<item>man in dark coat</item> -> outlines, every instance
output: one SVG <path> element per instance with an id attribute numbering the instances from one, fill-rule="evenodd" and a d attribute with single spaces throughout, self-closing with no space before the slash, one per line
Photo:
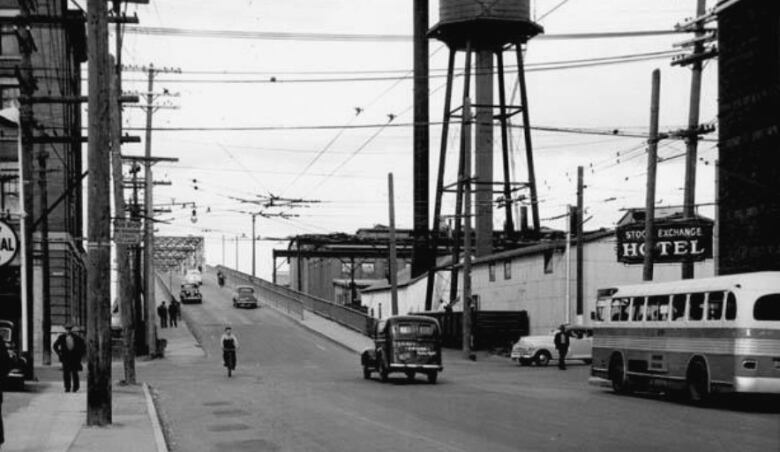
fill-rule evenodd
<path id="1" fill-rule="evenodd" d="M 565 360 L 568 350 L 570 342 L 569 336 L 565 330 L 565 325 L 560 325 L 559 331 L 555 335 L 554 342 L 556 350 L 558 351 L 559 357 L 558 367 L 562 370 L 566 370 Z"/>
<path id="2" fill-rule="evenodd" d="M 82 370 L 82 360 L 86 352 L 86 345 L 83 339 L 77 334 L 73 332 L 73 325 L 69 323 L 65 325 L 66 333 L 60 334 L 53 345 L 53 349 L 58 356 L 62 364 L 64 388 L 66 392 L 77 392 L 80 387 L 79 375 L 78 372 Z"/>
<path id="3" fill-rule="evenodd" d="M 165 303 L 165 301 L 164 301 L 158 306 L 157 311 L 157 312 L 160 322 L 161 329 L 162 328 L 166 328 L 168 325 L 168 309 Z"/>
<path id="4" fill-rule="evenodd" d="M 178 327 L 179 309 L 179 304 L 174 298 L 170 303 L 168 307 L 168 318 L 170 327 Z"/>

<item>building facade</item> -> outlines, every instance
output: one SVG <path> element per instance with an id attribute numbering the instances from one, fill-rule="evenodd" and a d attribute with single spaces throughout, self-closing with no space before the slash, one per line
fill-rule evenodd
<path id="1" fill-rule="evenodd" d="M 82 240 L 84 236 L 82 184 L 83 167 L 81 133 L 81 105 L 77 102 L 52 101 L 33 104 L 33 134 L 37 142 L 33 146 L 33 178 L 24 185 L 32 191 L 34 202 L 30 214 L 33 222 L 33 293 L 34 306 L 31 322 L 36 362 L 40 359 L 43 341 L 42 317 L 43 309 L 43 278 L 48 278 L 50 289 L 50 310 L 51 336 L 57 335 L 64 323 L 71 322 L 83 328 L 86 323 L 86 255 Z M 30 25 L 32 41 L 32 80 L 27 79 L 19 69 L 22 49 L 30 43 L 19 36 L 13 20 L 20 13 L 18 0 L 0 0 L 0 16 L 5 18 L 0 26 L 0 96 L 6 119 L 0 127 L 0 173 L 3 177 L 3 188 L 0 192 L 1 215 L 18 225 L 20 208 L 19 185 L 19 135 L 17 125 L 8 118 L 18 114 L 21 83 L 34 82 L 33 96 L 45 96 L 56 99 L 81 95 L 81 66 L 86 60 L 86 40 L 83 14 L 77 10 L 68 10 L 68 0 L 49 0 L 36 2 L 35 15 L 50 18 L 50 24 L 34 23 Z M 21 298 L 19 261 L 0 269 L 0 279 L 10 285 L 4 284 L 0 316 L 21 325 Z M 48 211 L 48 275 L 43 275 L 41 219 L 43 211 Z M 44 177 L 48 206 L 41 206 L 41 193 Z M 45 172 L 41 171 L 40 159 L 45 154 Z"/>

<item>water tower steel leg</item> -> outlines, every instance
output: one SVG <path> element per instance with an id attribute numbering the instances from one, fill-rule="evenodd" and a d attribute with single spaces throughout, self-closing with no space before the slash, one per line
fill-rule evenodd
<path id="1" fill-rule="evenodd" d="M 540 224 L 538 202 L 533 155 L 529 114 L 526 83 L 524 73 L 524 66 L 522 50 L 522 46 L 519 42 L 515 44 L 516 50 L 518 70 L 518 79 L 520 87 L 524 137 L 528 170 L 528 181 L 530 193 L 534 233 L 538 235 L 540 232 Z"/>
<path id="2" fill-rule="evenodd" d="M 506 106 L 505 78 L 503 58 L 503 50 L 499 49 L 496 53 L 497 58 L 498 85 L 500 108 L 500 113 L 499 117 L 501 128 L 502 160 L 503 170 L 503 191 L 505 206 L 505 214 L 506 218 L 504 227 L 506 238 L 511 240 L 514 234 L 514 227 L 512 211 L 511 190 L 511 177 L 509 167 L 508 125 Z"/>
<path id="3" fill-rule="evenodd" d="M 457 298 L 458 286 L 458 271 L 457 264 L 460 258 L 460 252 L 462 229 L 463 199 L 463 181 L 465 177 L 470 177 L 470 175 L 464 175 L 464 166 L 465 158 L 470 158 L 470 156 L 465 155 L 467 134 L 465 129 L 470 126 L 467 122 L 467 115 L 462 111 L 460 148 L 457 181 L 456 188 L 455 228 L 453 236 L 452 269 L 450 283 L 450 298 L 451 302 Z M 466 47 L 466 56 L 463 87 L 463 98 L 462 109 L 467 108 L 467 101 L 470 96 L 471 70 L 471 65 L 472 51 L 471 42 L 467 42 Z"/>
<path id="4" fill-rule="evenodd" d="M 442 126 L 440 150 L 433 218 L 433 232 L 431 236 L 431 247 L 430 254 L 432 261 L 428 271 L 428 277 L 426 291 L 425 310 L 429 312 L 432 308 L 433 285 L 434 286 L 436 271 L 436 262 L 438 247 L 438 242 L 440 230 L 442 197 L 443 195 L 444 172 L 446 163 L 447 141 L 451 116 L 451 103 L 454 67 L 456 51 L 454 48 L 450 48 L 448 62 L 445 94 L 443 122 Z"/>

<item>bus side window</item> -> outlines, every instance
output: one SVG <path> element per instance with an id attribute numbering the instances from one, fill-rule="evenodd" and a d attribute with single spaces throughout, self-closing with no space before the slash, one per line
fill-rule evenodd
<path id="1" fill-rule="evenodd" d="M 669 296 L 652 296 L 648 299 L 647 308 L 647 315 L 646 319 L 649 321 L 665 321 L 668 316 L 668 304 Z"/>
<path id="2" fill-rule="evenodd" d="M 704 309 L 704 293 L 694 293 L 690 294 L 689 301 L 689 320 L 693 321 L 697 321 L 702 320 L 703 313 Z"/>
<path id="3" fill-rule="evenodd" d="M 708 299 L 708 309 L 707 320 L 720 320 L 723 312 L 724 292 L 710 292 Z"/>
<path id="4" fill-rule="evenodd" d="M 624 321 L 628 320 L 628 309 L 629 299 L 625 298 L 616 298 L 612 300 L 611 321 Z"/>
<path id="5" fill-rule="evenodd" d="M 686 296 L 685 294 L 677 294 L 672 297 L 672 321 L 682 320 L 685 314 Z"/>
<path id="6" fill-rule="evenodd" d="M 725 314 L 725 320 L 732 320 L 736 319 L 737 307 L 736 298 L 733 292 L 727 292 L 727 296 Z"/>
<path id="7" fill-rule="evenodd" d="M 644 300 L 645 301 L 644 297 L 634 297 L 632 300 L 632 321 L 643 321 L 644 304 Z"/>

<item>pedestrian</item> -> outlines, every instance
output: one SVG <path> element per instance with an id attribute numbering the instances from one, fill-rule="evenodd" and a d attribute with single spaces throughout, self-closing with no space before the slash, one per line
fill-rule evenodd
<path id="1" fill-rule="evenodd" d="M 4 442 L 4 428 L 2 418 L 2 411 L 3 393 L 7 376 L 11 365 L 7 347 L 4 339 L 0 337 L 0 447 Z"/>
<path id="2" fill-rule="evenodd" d="M 558 365 L 559 369 L 566 370 L 565 360 L 569 347 L 570 339 L 565 329 L 565 325 L 561 324 L 558 331 L 555 335 L 554 340 L 555 347 L 558 352 L 559 356 L 559 360 Z"/>
<path id="3" fill-rule="evenodd" d="M 65 392 L 76 392 L 80 389 L 79 373 L 82 369 L 81 361 L 86 353 L 86 346 L 84 340 L 77 334 L 73 330 L 73 324 L 67 323 L 64 327 L 66 332 L 59 335 L 54 344 L 53 349 L 58 356 L 62 364 L 63 380 Z"/>
<path id="4" fill-rule="evenodd" d="M 178 304 L 175 299 L 170 302 L 168 309 L 168 318 L 170 327 L 178 327 L 178 318 L 179 314 L 178 309 Z"/>
<path id="5" fill-rule="evenodd" d="M 164 300 L 158 307 L 157 310 L 158 318 L 159 316 L 161 328 L 167 328 L 168 324 L 168 309 Z"/>

